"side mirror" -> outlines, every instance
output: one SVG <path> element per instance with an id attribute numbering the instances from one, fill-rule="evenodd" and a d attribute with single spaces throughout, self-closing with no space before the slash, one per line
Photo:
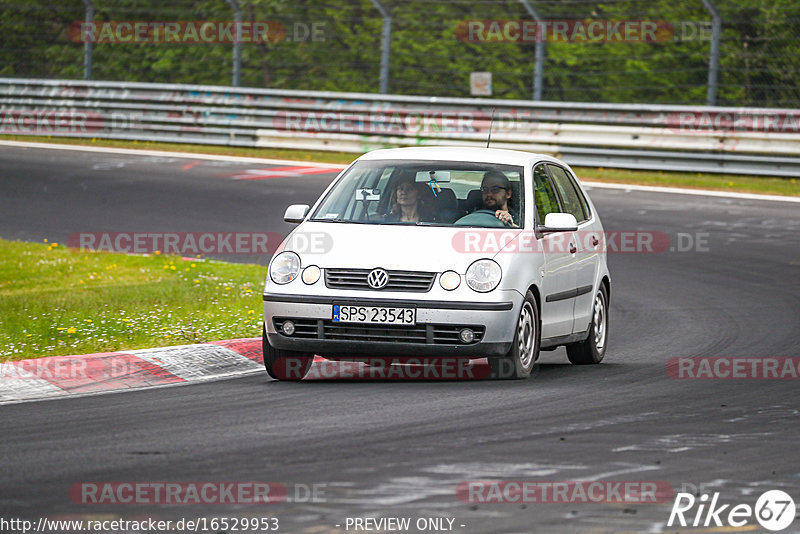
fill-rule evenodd
<path id="1" fill-rule="evenodd" d="M 570 231 L 577 231 L 578 223 L 574 215 L 566 213 L 548 213 L 545 218 L 544 225 L 537 226 L 537 231 L 542 234 Z"/>
<path id="2" fill-rule="evenodd" d="M 302 222 L 308 213 L 310 209 L 310 205 L 299 204 L 289 205 L 286 210 L 284 216 L 284 221 L 290 223 L 298 223 Z"/>

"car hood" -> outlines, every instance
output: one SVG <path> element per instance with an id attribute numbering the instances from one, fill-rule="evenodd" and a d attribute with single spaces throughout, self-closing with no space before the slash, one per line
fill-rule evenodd
<path id="1" fill-rule="evenodd" d="M 463 274 L 471 263 L 477 259 L 494 257 L 498 252 L 496 243 L 504 242 L 498 237 L 510 242 L 520 231 L 515 229 L 495 230 L 461 227 L 409 226 L 305 221 L 285 240 L 284 249 L 296 252 L 300 257 L 303 266 L 316 265 L 322 268 L 341 268 L 370 269 L 378 267 L 390 270 L 406 270 L 440 272 L 451 269 Z M 487 233 L 495 234 L 495 239 L 486 239 Z"/>

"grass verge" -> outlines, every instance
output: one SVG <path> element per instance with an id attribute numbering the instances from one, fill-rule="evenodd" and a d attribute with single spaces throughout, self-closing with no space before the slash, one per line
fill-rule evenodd
<path id="1" fill-rule="evenodd" d="M 60 355 L 106 352 L 211 341 L 215 340 L 259 336 L 262 328 L 261 289 L 266 272 L 264 266 L 229 263 L 156 254 L 148 255 L 131 255 L 100 252 L 82 252 L 53 243 L 28 243 L 0 240 L 0 358 L 5 361 Z"/>
<path id="2" fill-rule="evenodd" d="M 800 182 L 794 178 L 780 178 L 724 174 L 626 170 L 622 169 L 583 167 L 574 167 L 575 171 L 582 180 L 598 181 L 616 183 L 715 190 L 735 192 L 792 196 L 800 196 Z M 337 152 L 260 148 L 252 148 L 153 142 L 120 141 L 116 140 L 8 135 L 0 135 L 0 139 L 65 144 L 172 151 L 177 152 L 196 153 L 268 158 L 343 164 L 349 163 L 360 154 Z"/>

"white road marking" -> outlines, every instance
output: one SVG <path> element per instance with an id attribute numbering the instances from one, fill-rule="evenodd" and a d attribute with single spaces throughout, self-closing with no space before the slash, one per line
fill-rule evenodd
<path id="1" fill-rule="evenodd" d="M 777 195 L 757 194 L 729 192 L 697 189 L 685 189 L 674 187 L 667 187 L 636 185 L 630 185 L 615 183 L 594 182 L 580 180 L 583 185 L 590 188 L 597 188 L 616 189 L 630 191 L 640 191 L 701 196 L 709 196 L 750 200 L 789 202 L 800 203 L 800 197 L 794 197 Z"/>
<path id="2" fill-rule="evenodd" d="M 0 146 L 95 152 L 99 153 L 154 156 L 219 161 L 284 165 L 301 165 L 338 170 L 344 169 L 348 165 L 289 160 L 219 155 L 147 150 L 55 144 L 0 140 Z M 587 187 L 676 194 L 730 198 L 749 200 L 788 202 L 800 203 L 800 197 L 795 197 L 775 195 L 741 193 L 696 189 L 685 189 L 674 187 L 664 187 L 624 184 L 584 181 L 580 182 Z"/>

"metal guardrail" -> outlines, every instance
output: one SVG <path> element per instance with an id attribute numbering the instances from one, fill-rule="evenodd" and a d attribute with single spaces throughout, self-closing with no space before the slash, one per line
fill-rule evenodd
<path id="1" fill-rule="evenodd" d="M 277 90 L 209 86 L 0 78 L 0 133 L 137 140 L 241 146 L 333 150 L 358 153 L 377 148 L 428 145 L 485 146 L 493 113 L 492 146 L 545 153 L 561 157 L 571 165 L 800 177 L 800 110 L 616 104 L 566 103 Z"/>

